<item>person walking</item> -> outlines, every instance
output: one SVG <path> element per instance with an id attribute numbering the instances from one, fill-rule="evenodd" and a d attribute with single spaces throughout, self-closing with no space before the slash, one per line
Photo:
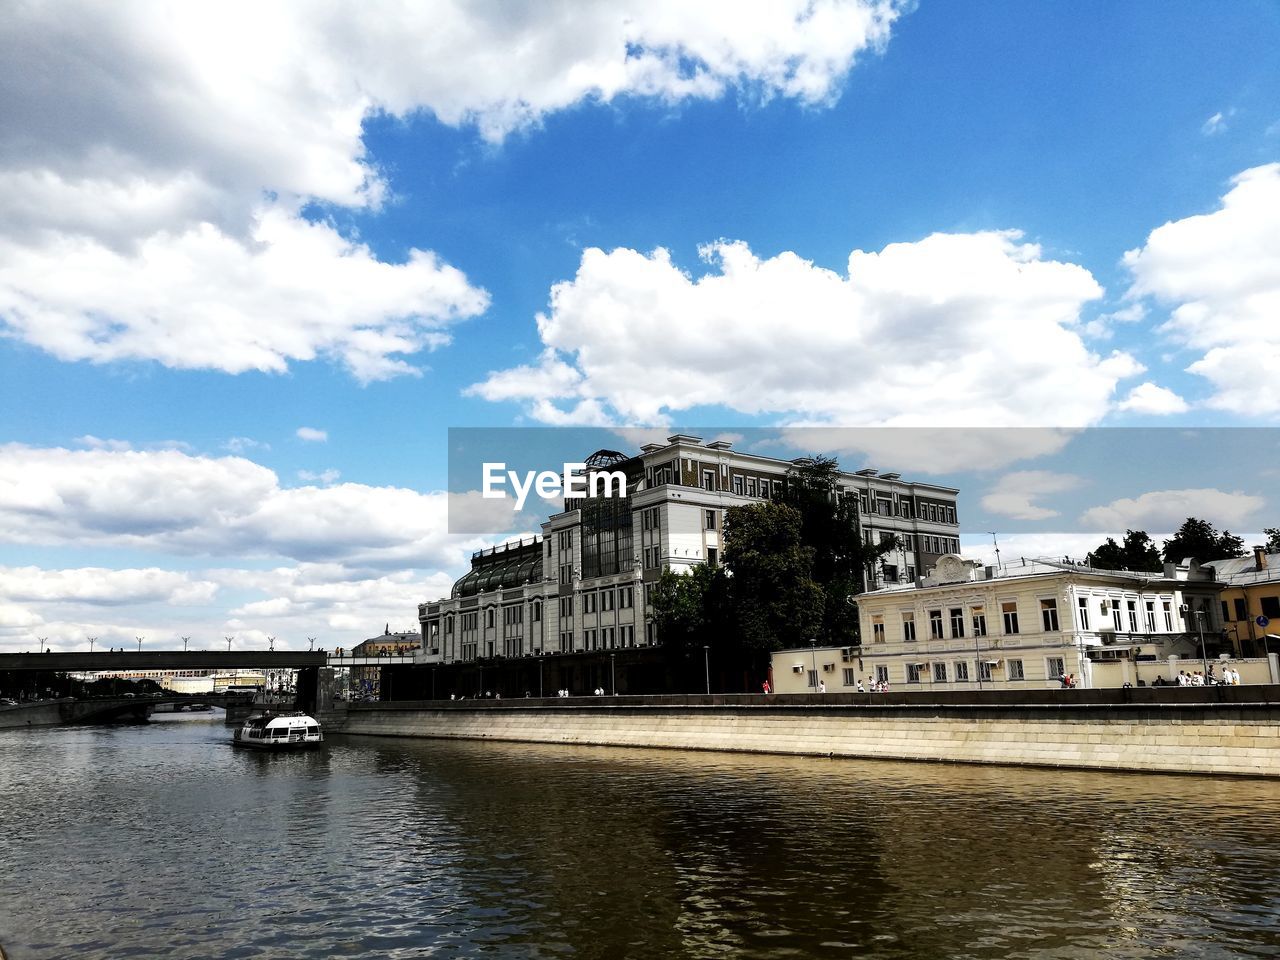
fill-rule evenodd
<path id="1" fill-rule="evenodd" d="M 767 696 L 771 693 L 771 685 L 767 677 L 762 684 L 762 690 L 763 694 Z"/>

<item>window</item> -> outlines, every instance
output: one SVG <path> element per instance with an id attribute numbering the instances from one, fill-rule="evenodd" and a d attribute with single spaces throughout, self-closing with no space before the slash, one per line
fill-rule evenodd
<path id="1" fill-rule="evenodd" d="M 1230 608 L 1228 602 L 1225 600 L 1220 601 L 1221 615 L 1223 622 L 1227 621 L 1231 619 L 1230 614 Z"/>
<path id="2" fill-rule="evenodd" d="M 1047 675 L 1050 680 L 1061 680 L 1065 674 L 1065 668 L 1064 659 L 1059 657 L 1052 657 L 1046 659 L 1046 669 Z"/>
<path id="3" fill-rule="evenodd" d="M 713 567 L 718 565 L 718 548 L 708 548 L 707 553 L 707 561 L 709 565 Z"/>
<path id="4" fill-rule="evenodd" d="M 702 485 L 705 490 L 715 490 L 715 472 L 712 470 L 704 470 L 702 472 Z"/>
<path id="5" fill-rule="evenodd" d="M 875 615 L 872 619 L 873 642 L 878 643 L 885 643 L 885 626 L 883 616 L 879 615 Z"/>
<path id="6" fill-rule="evenodd" d="M 811 669 L 807 671 L 808 679 L 808 687 L 815 689 L 817 688 L 818 680 L 818 675 L 816 670 Z"/>
<path id="7" fill-rule="evenodd" d="M 1235 619 L 1238 621 L 1248 620 L 1247 605 L 1244 598 L 1234 598 Z"/>
<path id="8" fill-rule="evenodd" d="M 890 564 L 884 564 L 882 567 L 883 573 L 883 577 L 886 582 L 894 583 L 898 582 L 898 566 Z"/>
<path id="9" fill-rule="evenodd" d="M 843 674 L 843 685 L 852 687 L 856 685 L 855 669 L 851 668 L 844 668 L 842 672 Z"/>
<path id="10" fill-rule="evenodd" d="M 713 531 L 716 529 L 716 512 L 713 510 L 705 510 L 705 529 Z"/>
<path id="11" fill-rule="evenodd" d="M 1079 630 L 1086 631 L 1090 629 L 1090 621 L 1088 609 L 1088 597 L 1079 597 L 1077 601 L 1077 625 Z"/>
<path id="12" fill-rule="evenodd" d="M 569 552 L 572 548 L 572 530 L 567 530 L 559 532 L 559 548 L 561 552 Z"/>
<path id="13" fill-rule="evenodd" d="M 1006 635 L 1019 634 L 1019 627 L 1017 605 L 1016 601 L 1002 601 L 1001 606 L 1004 632 Z"/>
<path id="14" fill-rule="evenodd" d="M 560 617 L 563 619 L 571 618 L 573 614 L 573 596 L 560 597 L 559 605 Z"/>
<path id="15" fill-rule="evenodd" d="M 494 608 L 491 607 L 486 609 L 486 628 L 493 628 L 495 620 Z"/>
<path id="16" fill-rule="evenodd" d="M 1145 601 L 1145 612 L 1146 630 L 1153 633 L 1156 629 L 1155 612 L 1155 605 L 1154 601 Z"/>
<path id="17" fill-rule="evenodd" d="M 1008 681 L 1020 681 L 1025 679 L 1024 669 L 1022 660 L 1008 660 L 1007 665 Z"/>
<path id="18" fill-rule="evenodd" d="M 572 568 L 571 564 L 562 564 L 559 568 L 559 583 L 562 585 L 566 585 L 572 582 Z"/>
<path id="19" fill-rule="evenodd" d="M 633 607 L 633 602 L 634 598 L 633 591 L 634 587 L 629 586 L 619 588 L 618 593 L 618 605 L 620 609 L 629 609 Z"/>
<path id="20" fill-rule="evenodd" d="M 980 681 L 986 682 L 992 680 L 992 668 L 993 664 L 989 661 L 981 661 L 978 665 L 978 674 Z"/>
<path id="21" fill-rule="evenodd" d="M 1174 628 L 1171 603 L 1170 601 L 1162 601 L 1162 609 L 1165 625 L 1166 632 L 1172 632 Z"/>
<path id="22" fill-rule="evenodd" d="M 916 626 L 913 612 L 902 612 L 902 620 L 903 640 L 909 642 L 914 642 L 916 639 Z"/>
<path id="23" fill-rule="evenodd" d="M 963 608 L 950 608 L 949 612 L 950 620 L 951 634 L 952 638 L 963 638 L 965 635 L 965 618 Z"/>
<path id="24" fill-rule="evenodd" d="M 1260 600 L 1262 614 L 1270 619 L 1280 618 L 1280 596 L 1262 596 Z"/>
<path id="25" fill-rule="evenodd" d="M 1128 600 L 1126 606 L 1128 618 L 1129 632 L 1134 633 L 1138 632 L 1137 604 L 1136 600 Z"/>
<path id="26" fill-rule="evenodd" d="M 914 565 L 908 564 L 905 568 L 905 581 L 910 582 L 914 582 L 916 578 L 916 569 Z"/>
<path id="27" fill-rule="evenodd" d="M 1040 608 L 1042 616 L 1042 627 L 1044 632 L 1057 632 L 1059 628 L 1058 614 L 1056 604 L 1056 599 L 1040 599 Z"/>
<path id="28" fill-rule="evenodd" d="M 928 611 L 930 626 L 930 633 L 931 639 L 943 639 L 943 628 L 942 611 L 938 609 Z"/>
<path id="29" fill-rule="evenodd" d="M 906 666 L 907 684 L 916 684 L 920 683 L 920 673 L 922 664 L 909 664 Z"/>
<path id="30" fill-rule="evenodd" d="M 973 631 L 975 637 L 983 637 L 987 636 L 987 630 L 984 606 L 979 605 L 971 608 Z"/>
<path id="31" fill-rule="evenodd" d="M 604 590 L 600 592 L 600 609 L 603 613 L 613 610 L 614 595 L 613 590 Z"/>
<path id="32" fill-rule="evenodd" d="M 542 604 L 539 602 L 535 602 L 532 606 L 532 622 L 540 622 L 542 613 Z"/>
<path id="33" fill-rule="evenodd" d="M 561 652 L 573 652 L 573 636 L 572 632 L 563 632 L 559 634 L 560 640 L 560 648 Z"/>
<path id="34" fill-rule="evenodd" d="M 888 666 L 882 665 L 875 666 L 875 677 L 877 683 L 888 683 L 889 679 L 889 670 Z"/>
<path id="35" fill-rule="evenodd" d="M 596 613 L 596 594 L 593 592 L 588 592 L 583 595 L 584 602 L 583 609 L 584 614 Z"/>
<path id="36" fill-rule="evenodd" d="M 454 621 L 452 617 L 445 619 L 445 635 L 452 635 L 454 631 Z"/>
<path id="37" fill-rule="evenodd" d="M 956 682 L 966 682 L 970 680 L 969 667 L 967 661 L 959 661 L 953 664 L 954 672 L 954 678 Z"/>
<path id="38" fill-rule="evenodd" d="M 934 682 L 938 682 L 943 683 L 947 682 L 948 677 L 947 670 L 947 664 L 942 662 L 935 662 L 933 665 L 933 676 Z"/>
<path id="39" fill-rule="evenodd" d="M 739 473 L 732 476 L 732 492 L 736 495 L 742 496 L 743 492 L 743 478 Z"/>

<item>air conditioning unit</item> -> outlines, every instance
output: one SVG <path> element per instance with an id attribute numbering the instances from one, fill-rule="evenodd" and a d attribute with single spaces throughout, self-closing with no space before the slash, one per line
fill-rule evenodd
<path id="1" fill-rule="evenodd" d="M 1183 603 L 1179 605 L 1179 611 L 1184 614 L 1188 613 L 1191 609 L 1187 603 Z"/>
<path id="2" fill-rule="evenodd" d="M 1100 612 L 1104 615 L 1110 614 L 1111 605 L 1109 600 L 1103 599 L 1100 604 Z"/>
<path id="3" fill-rule="evenodd" d="M 835 663 L 823 663 L 823 672 L 833 672 L 835 667 Z"/>

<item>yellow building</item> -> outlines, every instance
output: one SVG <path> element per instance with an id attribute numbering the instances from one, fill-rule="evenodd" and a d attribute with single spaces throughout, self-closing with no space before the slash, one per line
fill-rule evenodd
<path id="1" fill-rule="evenodd" d="M 1253 548 L 1251 556 L 1207 563 L 1223 586 L 1219 599 L 1219 612 L 1227 640 L 1239 657 L 1259 657 L 1280 651 L 1280 554 L 1267 554 L 1261 546 Z"/>

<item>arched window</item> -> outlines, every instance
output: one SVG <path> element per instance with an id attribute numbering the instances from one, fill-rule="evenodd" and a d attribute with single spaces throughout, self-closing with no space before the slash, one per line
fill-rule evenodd
<path id="1" fill-rule="evenodd" d="M 493 606 L 486 609 L 486 627 L 491 628 L 494 626 L 495 620 L 495 614 Z"/>

